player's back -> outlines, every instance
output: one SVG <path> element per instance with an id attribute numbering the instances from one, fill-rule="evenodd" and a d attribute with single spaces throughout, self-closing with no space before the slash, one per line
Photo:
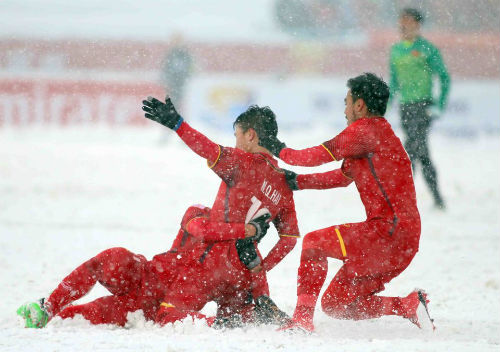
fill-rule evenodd
<path id="1" fill-rule="evenodd" d="M 289 213 L 293 213 L 293 219 L 280 219 L 290 222 L 296 222 L 293 198 L 293 194 L 286 182 L 283 171 L 277 165 L 277 161 L 268 154 L 260 153 L 249 153 L 233 148 L 224 148 L 219 161 L 213 167 L 213 171 L 217 173 L 222 179 L 220 187 L 210 215 L 211 221 L 220 222 L 248 223 L 259 210 L 267 208 L 271 214 L 271 219 Z"/>

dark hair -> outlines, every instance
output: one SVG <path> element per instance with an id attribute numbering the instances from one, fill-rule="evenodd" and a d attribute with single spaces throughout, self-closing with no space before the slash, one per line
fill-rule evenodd
<path id="1" fill-rule="evenodd" d="M 238 116 L 233 124 L 233 128 L 237 125 L 245 132 L 250 128 L 254 128 L 260 140 L 276 137 L 278 132 L 278 128 L 275 115 L 272 110 L 268 107 L 260 107 L 256 105 L 251 105 L 247 110 Z"/>
<path id="2" fill-rule="evenodd" d="M 419 23 L 423 23 L 424 19 L 423 14 L 418 10 L 414 8 L 404 8 L 400 13 L 400 17 L 404 16 L 408 16 L 412 17 L 415 21 Z"/>
<path id="3" fill-rule="evenodd" d="M 372 73 L 365 73 L 361 75 L 347 80 L 347 87 L 350 88 L 351 94 L 354 102 L 358 99 L 362 98 L 371 114 L 382 116 L 385 114 L 389 97 L 389 87 L 383 80 Z"/>

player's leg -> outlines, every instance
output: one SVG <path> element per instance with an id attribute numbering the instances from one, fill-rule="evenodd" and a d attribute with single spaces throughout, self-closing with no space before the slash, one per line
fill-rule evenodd
<path id="1" fill-rule="evenodd" d="M 300 264 L 298 271 L 297 294 L 297 303 L 292 320 L 308 330 L 313 330 L 313 319 L 315 306 L 321 289 L 326 278 L 328 267 L 327 257 L 339 259 L 343 259 L 345 255 L 345 248 L 344 243 L 339 231 L 339 226 L 334 226 L 309 233 L 304 237 L 302 248 Z"/>
<path id="2" fill-rule="evenodd" d="M 143 256 L 136 255 L 123 248 L 111 248 L 100 253 L 78 267 L 62 280 L 62 281 L 52 293 L 43 303 L 39 305 L 40 310 L 33 310 L 34 306 L 36 302 L 22 306 L 18 312 L 26 321 L 28 327 L 35 317 L 31 315 L 40 313 L 45 323 L 52 317 L 58 314 L 66 306 L 87 294 L 94 286 L 96 282 L 100 282 L 104 286 L 112 293 L 116 295 L 124 295 L 140 289 L 144 258 Z M 43 327 L 39 324 L 33 324 L 37 327 Z M 30 309 L 21 309 L 26 306 Z"/>
<path id="3" fill-rule="evenodd" d="M 337 319 L 347 319 L 352 320 L 373 319 L 388 315 L 396 315 L 408 319 L 418 325 L 418 318 L 416 317 L 417 309 L 422 299 L 426 300 L 425 292 L 420 294 L 424 296 L 419 298 L 419 292 L 415 291 L 404 297 L 393 297 L 376 295 L 376 293 L 384 290 L 384 285 L 403 271 L 397 270 L 383 274 L 357 277 L 347 274 L 352 271 L 343 266 L 332 281 L 323 296 L 321 301 L 322 309 L 328 315 Z"/>
<path id="4" fill-rule="evenodd" d="M 134 291 L 138 291 L 140 287 L 145 259 L 144 257 L 133 253 L 124 248 L 117 247 L 108 249 L 95 256 L 78 267 L 67 276 L 62 281 L 49 297 L 46 301 L 46 307 L 50 315 L 56 315 L 66 306 L 87 294 L 98 281 L 114 295 L 124 295 Z"/>
<path id="5" fill-rule="evenodd" d="M 400 108 L 401 124 L 402 130 L 404 131 L 406 138 L 405 137 L 404 147 L 408 154 L 412 164 L 412 169 L 415 174 L 416 170 L 416 162 L 418 159 L 418 150 L 419 146 L 418 131 L 417 121 L 416 120 L 414 104 L 401 104 Z"/>
<path id="6" fill-rule="evenodd" d="M 384 297 L 375 295 L 375 293 L 382 291 L 385 283 L 389 282 L 391 278 L 395 277 L 400 271 L 381 275 L 365 276 L 353 276 L 347 273 L 353 272 L 344 265 L 336 275 L 323 295 L 321 303 L 323 311 L 327 314 L 338 319 L 350 319 L 355 320 L 375 318 L 385 315 L 396 315 L 400 308 L 401 299 L 398 297 Z"/>
<path id="7" fill-rule="evenodd" d="M 137 297 L 134 293 L 129 295 L 119 296 L 113 295 L 99 298 L 89 303 L 75 306 L 70 306 L 62 310 L 58 315 L 60 317 L 64 319 L 69 318 L 73 318 L 77 315 L 81 315 L 85 319 L 94 324 L 113 324 L 121 326 L 125 325 L 127 321 L 127 313 L 140 309 L 137 303 Z"/>
<path id="8" fill-rule="evenodd" d="M 437 172 L 431 159 L 428 143 L 428 136 L 430 129 L 430 123 L 431 125 L 430 117 L 427 112 L 427 105 L 423 103 L 419 105 L 415 116 L 418 120 L 418 124 L 416 128 L 416 134 L 418 138 L 417 157 L 420 162 L 421 162 L 423 175 L 426 182 L 434 198 L 436 206 L 443 208 L 444 204 L 443 200 L 439 191 L 437 179 Z"/>

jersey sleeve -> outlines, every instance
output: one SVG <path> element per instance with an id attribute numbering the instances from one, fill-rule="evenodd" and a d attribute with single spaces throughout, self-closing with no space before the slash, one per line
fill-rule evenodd
<path id="1" fill-rule="evenodd" d="M 185 122 L 182 123 L 176 132 L 181 139 L 185 142 L 187 146 L 191 149 L 197 154 L 206 159 L 209 164 L 218 162 L 216 161 L 220 156 L 221 149 L 222 147 L 212 141 L 204 135 L 189 125 Z"/>
<path id="2" fill-rule="evenodd" d="M 276 244 L 271 250 L 266 257 L 263 262 L 263 266 L 266 271 L 268 271 L 275 267 L 294 247 L 298 239 L 294 237 L 280 237 L 279 241 Z"/>
<path id="3" fill-rule="evenodd" d="M 349 177 L 343 173 L 342 169 L 338 169 L 327 172 L 311 174 L 303 174 L 297 176 L 297 181 L 299 189 L 327 189 L 339 187 L 346 187 L 352 182 L 352 178 Z"/>
<path id="4" fill-rule="evenodd" d="M 242 223 L 227 223 L 211 222 L 207 217 L 198 217 L 193 219 L 186 224 L 186 231 L 196 237 L 206 241 L 221 241 L 239 239 L 245 238 L 245 225 Z"/>
<path id="5" fill-rule="evenodd" d="M 292 198 L 288 205 L 282 208 L 278 215 L 273 219 L 273 223 L 280 237 L 284 237 L 299 238 L 300 236 L 297 219 L 294 202 Z"/>
<path id="6" fill-rule="evenodd" d="M 437 74 L 439 78 L 441 84 L 440 89 L 440 95 L 438 105 L 440 109 L 444 109 L 446 105 L 449 93 L 450 83 L 450 77 L 441 55 L 439 49 L 432 47 L 431 54 L 428 59 L 429 66 L 431 67 L 433 73 Z"/>
<path id="7" fill-rule="evenodd" d="M 228 184 L 235 182 L 235 178 L 239 171 L 242 166 L 244 158 L 241 152 L 237 149 L 228 147 L 220 147 L 218 155 L 216 159 L 213 163 L 208 162 L 208 167 L 219 176 L 222 180 Z"/>
<path id="8" fill-rule="evenodd" d="M 319 145 L 317 146 L 300 150 L 296 150 L 291 148 L 285 148 L 279 153 L 279 158 L 285 162 L 290 165 L 303 166 L 309 167 L 322 165 L 322 164 L 336 160 L 329 150 L 323 145 Z"/>
<path id="9" fill-rule="evenodd" d="M 362 124 L 363 120 L 359 120 L 350 125 L 335 137 L 323 144 L 336 160 L 342 160 L 346 158 L 352 158 L 365 157 L 370 153 L 376 151 L 377 145 L 377 140 L 369 126 L 370 125 Z"/>

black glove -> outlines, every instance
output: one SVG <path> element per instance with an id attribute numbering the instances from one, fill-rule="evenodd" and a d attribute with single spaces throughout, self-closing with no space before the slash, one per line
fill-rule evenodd
<path id="1" fill-rule="evenodd" d="M 251 237 L 253 240 L 258 242 L 259 243 L 266 234 L 268 229 L 269 229 L 270 225 L 268 221 L 270 219 L 270 215 L 271 214 L 267 213 L 251 220 L 248 224 L 249 224 L 253 225 L 256 229 L 256 231 L 255 235 Z"/>
<path id="2" fill-rule="evenodd" d="M 285 174 L 285 178 L 287 183 L 289 187 L 292 191 L 299 190 L 298 184 L 297 181 L 297 174 L 294 172 L 286 169 L 282 169 L 282 170 Z"/>
<path id="3" fill-rule="evenodd" d="M 265 236 L 270 225 L 269 225 L 268 221 L 271 215 L 268 213 L 266 213 L 252 220 L 248 224 L 254 225 L 256 232 L 254 236 L 243 239 L 238 239 L 236 242 L 236 247 L 240 260 L 248 269 L 252 269 L 261 263 L 261 261 L 257 253 L 254 241 L 260 242 L 264 236 Z"/>
<path id="4" fill-rule="evenodd" d="M 274 156 L 279 157 L 279 155 L 282 149 L 286 148 L 286 144 L 282 142 L 276 137 L 269 137 L 265 138 L 259 139 L 259 145 L 269 150 Z"/>
<path id="5" fill-rule="evenodd" d="M 242 263 L 249 269 L 253 269 L 261 263 L 261 260 L 257 253 L 253 237 L 242 239 L 238 239 L 236 242 L 236 247 L 239 258 Z"/>
<path id="6" fill-rule="evenodd" d="M 148 97 L 147 100 L 143 100 L 143 105 L 142 109 L 146 112 L 145 117 L 149 119 L 159 123 L 175 131 L 179 127 L 183 120 L 181 116 L 177 112 L 174 106 L 169 97 L 167 97 L 164 103 L 153 97 Z"/>

